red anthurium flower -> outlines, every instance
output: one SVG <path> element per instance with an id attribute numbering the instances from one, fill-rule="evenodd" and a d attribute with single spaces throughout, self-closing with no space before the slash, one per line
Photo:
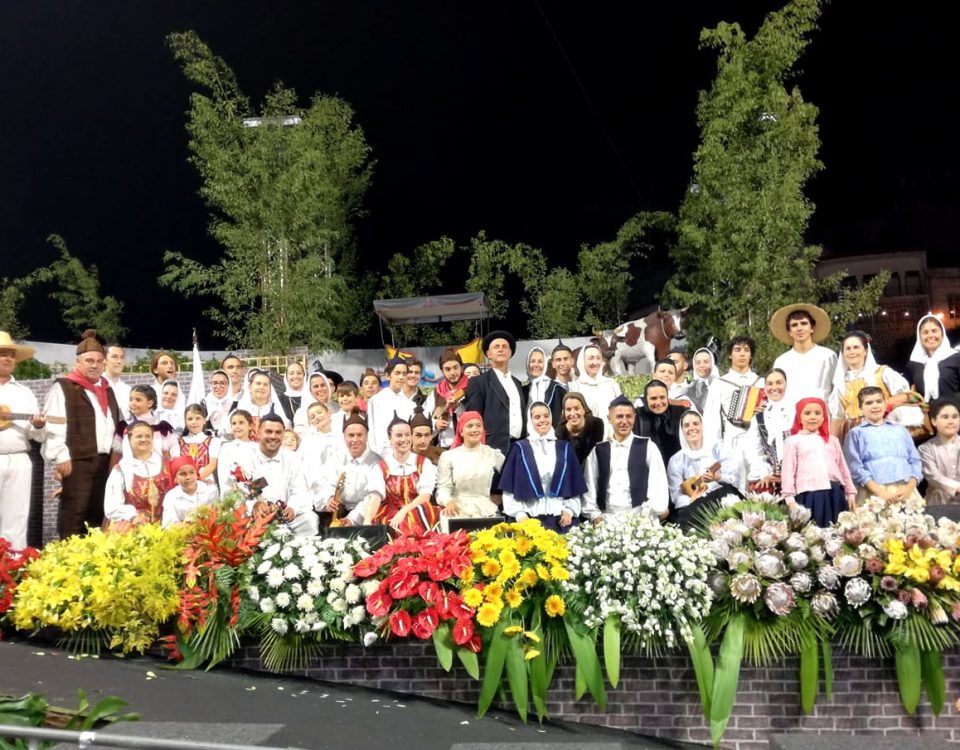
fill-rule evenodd
<path id="1" fill-rule="evenodd" d="M 435 581 L 443 581 L 451 577 L 451 568 L 446 562 L 437 560 L 430 563 L 427 570 L 428 575 Z"/>
<path id="2" fill-rule="evenodd" d="M 389 612 L 390 608 L 393 604 L 393 598 L 388 594 L 379 590 L 367 597 L 366 602 L 366 608 L 369 614 L 377 617 L 384 616 Z"/>
<path id="3" fill-rule="evenodd" d="M 482 645 L 480 637 L 478 634 L 475 634 L 469 641 L 466 645 L 467 648 L 474 653 L 479 653 Z"/>
<path id="4" fill-rule="evenodd" d="M 440 595 L 440 590 L 438 585 L 432 581 L 422 581 L 418 587 L 418 593 L 427 604 L 434 604 L 438 599 Z"/>
<path id="5" fill-rule="evenodd" d="M 419 578 L 414 574 L 407 575 L 401 571 L 397 570 L 388 577 L 388 589 L 391 596 L 395 599 L 401 599 L 411 595 L 417 590 L 417 586 L 419 582 Z"/>
<path id="6" fill-rule="evenodd" d="M 354 567 L 354 574 L 358 577 L 363 578 L 367 578 L 377 573 L 379 569 L 379 565 L 374 562 L 373 559 L 368 557 L 359 561 Z"/>
<path id="7" fill-rule="evenodd" d="M 452 630 L 452 637 L 456 645 L 466 645 L 474 637 L 474 628 L 472 619 L 467 617 L 457 619 Z"/>
<path id="8" fill-rule="evenodd" d="M 402 637 L 406 637 L 410 632 L 412 623 L 409 613 L 404 610 L 392 613 L 389 619 L 391 631 L 395 636 Z"/>
<path id="9" fill-rule="evenodd" d="M 412 629 L 415 636 L 423 640 L 430 638 L 436 629 L 439 623 L 439 616 L 434 608 L 429 608 L 415 615 L 413 620 Z"/>

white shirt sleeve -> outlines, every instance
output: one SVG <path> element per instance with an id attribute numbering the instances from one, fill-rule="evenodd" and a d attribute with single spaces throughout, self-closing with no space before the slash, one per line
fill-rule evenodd
<path id="1" fill-rule="evenodd" d="M 124 492 L 124 480 L 121 467 L 117 465 L 111 470 L 105 487 L 104 500 L 104 517 L 110 521 L 135 520 L 137 516 L 137 512 L 133 505 L 127 504 Z"/>
<path id="2" fill-rule="evenodd" d="M 649 440 L 646 453 L 648 474 L 647 487 L 647 505 L 659 515 L 665 514 L 669 509 L 669 494 L 666 471 L 661 453 L 653 442 Z"/>
<path id="3" fill-rule="evenodd" d="M 48 422 L 46 429 L 46 439 L 44 443 L 42 452 L 45 460 L 57 464 L 72 460 L 66 444 L 66 424 L 60 424 L 56 425 Z M 64 393 L 59 383 L 54 383 L 48 392 L 43 412 L 49 416 L 66 417 Z"/>
<path id="4" fill-rule="evenodd" d="M 586 491 L 582 497 L 582 512 L 590 521 L 602 515 L 597 503 L 597 478 L 598 464 L 596 456 L 596 451 L 592 450 L 587 459 L 584 473 L 584 477 L 586 486 Z"/>

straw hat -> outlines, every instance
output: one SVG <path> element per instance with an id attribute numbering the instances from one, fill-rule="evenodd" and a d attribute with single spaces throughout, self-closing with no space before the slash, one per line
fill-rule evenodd
<path id="1" fill-rule="evenodd" d="M 780 308 L 774 312 L 769 321 L 769 327 L 772 334 L 779 340 L 788 345 L 793 345 L 793 341 L 788 332 L 786 322 L 789 315 L 794 312 L 801 311 L 808 313 L 815 323 L 811 338 L 816 344 L 823 340 L 829 335 L 831 328 L 831 321 L 826 311 L 816 305 L 804 303 L 795 303 Z"/>
<path id="2" fill-rule="evenodd" d="M 14 350 L 15 362 L 21 362 L 33 357 L 36 350 L 32 347 L 21 345 L 14 343 L 9 333 L 5 331 L 0 331 L 0 350 Z"/>

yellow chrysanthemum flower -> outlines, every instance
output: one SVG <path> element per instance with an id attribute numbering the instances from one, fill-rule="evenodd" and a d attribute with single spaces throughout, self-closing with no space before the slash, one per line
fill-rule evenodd
<path id="1" fill-rule="evenodd" d="M 476 608 L 483 602 L 483 592 L 476 588 L 471 588 L 463 593 L 463 600 L 469 607 Z"/>
<path id="2" fill-rule="evenodd" d="M 463 568 L 458 576 L 459 580 L 466 584 L 470 584 L 474 581 L 475 575 L 474 571 L 474 567 L 471 565 Z"/>
<path id="3" fill-rule="evenodd" d="M 536 571 L 538 576 L 541 580 L 548 581 L 551 579 L 550 574 L 545 565 L 539 564 L 536 567 Z"/>
<path id="4" fill-rule="evenodd" d="M 501 566 L 499 562 L 491 558 L 487 558 L 481 565 L 481 571 L 484 576 L 491 577 L 497 576 L 501 569 Z"/>
<path id="5" fill-rule="evenodd" d="M 524 656 L 525 660 L 529 661 L 535 658 L 540 655 L 541 651 L 534 649 L 528 649 Z"/>
<path id="6" fill-rule="evenodd" d="M 523 627 L 516 625 L 505 627 L 503 634 L 511 637 L 519 634 L 523 631 Z"/>
<path id="7" fill-rule="evenodd" d="M 499 559 L 501 566 L 507 567 L 506 566 L 518 563 L 515 553 L 510 549 L 503 549 L 500 554 Z"/>
<path id="8" fill-rule="evenodd" d="M 518 561 L 514 560 L 503 566 L 502 573 L 504 577 L 504 581 L 511 579 L 518 575 L 520 571 L 520 565 Z"/>
<path id="9" fill-rule="evenodd" d="M 550 567 L 550 572 L 552 579 L 559 581 L 565 581 L 569 579 L 570 575 L 567 569 L 560 565 L 554 565 Z"/>
<path id="10" fill-rule="evenodd" d="M 524 599 L 521 592 L 514 588 L 509 591 L 505 594 L 505 600 L 511 609 L 516 609 L 523 603 Z"/>
<path id="11" fill-rule="evenodd" d="M 539 635 L 532 631 L 524 631 L 524 636 L 528 639 L 536 643 L 540 643 L 541 639 Z"/>
<path id="12" fill-rule="evenodd" d="M 488 627 L 492 627 L 498 620 L 502 609 L 491 603 L 485 603 L 478 609 L 476 617 L 477 621 L 481 626 Z"/>
<path id="13" fill-rule="evenodd" d="M 565 613 L 565 601 L 558 595 L 551 595 L 546 599 L 545 606 L 546 613 L 551 617 L 563 616 Z"/>
<path id="14" fill-rule="evenodd" d="M 503 595 L 503 588 L 500 584 L 492 583 L 487 585 L 483 591 L 483 597 L 486 602 L 499 602 Z"/>
<path id="15" fill-rule="evenodd" d="M 520 535 L 516 539 L 516 552 L 521 556 L 526 556 L 534 548 L 534 544 L 529 537 Z"/>
<path id="16" fill-rule="evenodd" d="M 536 585 L 538 580 L 537 572 L 532 568 L 528 567 L 523 569 L 520 575 L 520 583 L 525 587 L 530 588 Z"/>

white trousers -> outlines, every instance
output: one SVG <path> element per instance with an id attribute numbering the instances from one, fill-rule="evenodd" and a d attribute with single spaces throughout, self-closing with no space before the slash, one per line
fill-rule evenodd
<path id="1" fill-rule="evenodd" d="M 33 465 L 27 453 L 0 454 L 0 537 L 6 538 L 14 550 L 18 550 L 27 546 L 27 530 L 30 505 Z"/>

